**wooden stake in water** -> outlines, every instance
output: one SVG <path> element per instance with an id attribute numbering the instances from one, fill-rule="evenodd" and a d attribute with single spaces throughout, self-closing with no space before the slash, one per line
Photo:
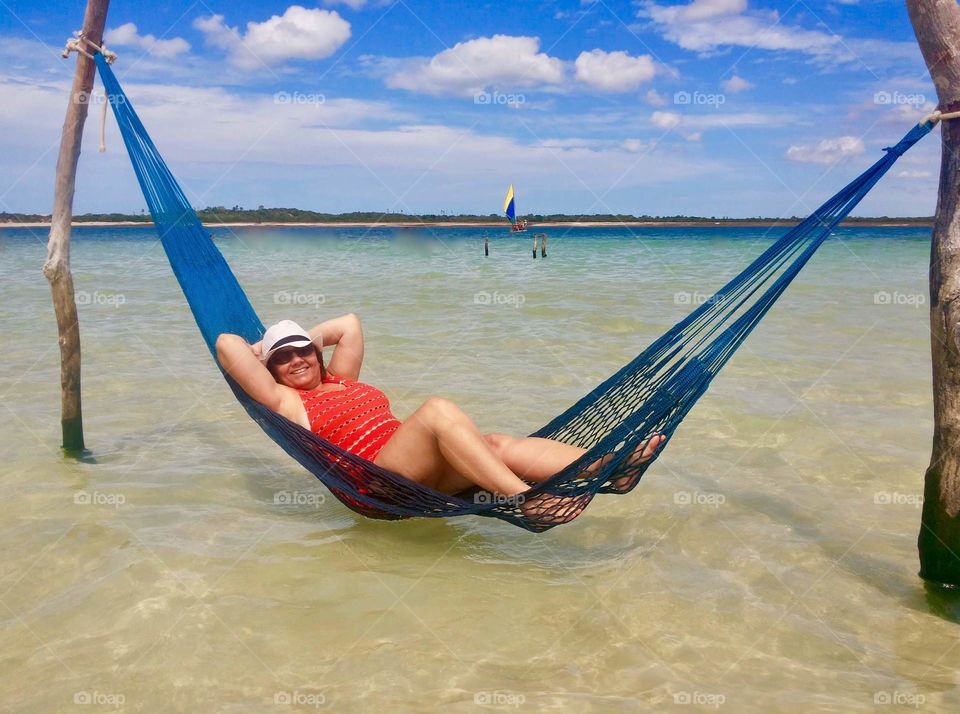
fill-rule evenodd
<path id="1" fill-rule="evenodd" d="M 918 543 L 922 578 L 941 584 L 960 587 L 960 326 L 960 173 L 960 118 L 941 122 L 942 154 L 938 201 L 932 240 L 930 271 L 930 321 L 932 344 L 934 430 L 931 460 L 925 476 L 924 499 Z M 960 109 L 960 9 L 955 0 L 907 0 L 907 6 L 917 39 L 938 95 L 940 112 L 949 113 Z"/>
<path id="2" fill-rule="evenodd" d="M 81 148 L 82 134 L 95 74 L 95 63 L 82 53 L 78 53 L 76 69 L 62 132 L 55 182 L 55 189 L 47 256 L 43 271 L 51 286 L 53 305 L 57 321 L 61 361 L 61 417 L 63 448 L 69 452 L 78 452 L 84 449 L 81 402 L 81 352 L 79 326 L 70 261 L 69 247 L 76 173 Z M 109 0 L 88 0 L 83 23 L 83 36 L 97 45 L 101 44 Z"/>

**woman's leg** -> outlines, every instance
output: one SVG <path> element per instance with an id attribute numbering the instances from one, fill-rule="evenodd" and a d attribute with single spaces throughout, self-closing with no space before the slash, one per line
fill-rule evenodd
<path id="1" fill-rule="evenodd" d="M 489 491 L 507 495 L 515 495 L 524 491 L 529 487 L 498 458 L 472 421 L 455 405 L 446 399 L 430 398 L 412 415 L 401 426 L 376 457 L 375 463 L 414 481 L 447 493 L 454 493 L 475 485 Z"/>
<path id="2" fill-rule="evenodd" d="M 495 433 L 484 436 L 493 451 L 517 476 L 532 481 L 539 482 L 547 479 L 587 452 L 585 449 L 549 439 L 537 437 L 515 437 L 504 434 Z M 660 434 L 655 434 L 638 445 L 630 462 L 637 464 L 650 460 L 666 437 Z M 630 476 L 612 480 L 615 487 L 625 487 L 631 480 Z M 611 456 L 606 455 L 586 468 L 592 470 L 603 465 Z"/>
<path id="3" fill-rule="evenodd" d="M 473 486 L 506 496 L 515 496 L 529 489 L 529 485 L 522 480 L 498 457 L 470 418 L 448 399 L 430 398 L 409 418 L 405 421 L 376 457 L 376 464 L 412 480 L 445 493 L 452 494 Z M 517 499 L 523 511 L 546 522 L 559 523 L 571 520 L 581 513 L 588 499 L 541 494 L 531 499 Z"/>
<path id="4" fill-rule="evenodd" d="M 512 472 L 524 479 L 537 482 L 545 480 L 565 467 L 584 454 L 587 450 L 550 439 L 535 437 L 516 437 L 498 433 L 491 433 L 484 437 L 494 452 Z"/>

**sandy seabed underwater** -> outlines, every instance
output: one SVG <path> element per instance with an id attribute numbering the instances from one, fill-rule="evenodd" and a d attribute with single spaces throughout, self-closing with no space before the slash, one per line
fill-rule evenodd
<path id="1" fill-rule="evenodd" d="M 188 711 L 451 711 L 956 711 L 960 703 L 956 665 L 960 628 L 943 615 L 953 607 L 919 581 L 916 548 L 923 480 L 932 432 L 927 289 L 928 228 L 841 228 L 812 261 L 717 379 L 635 491 L 625 497 L 599 497 L 577 521 L 538 536 L 482 517 L 377 523 L 351 513 L 267 438 L 237 404 L 206 351 L 152 228 L 76 228 L 72 256 L 82 328 L 84 417 L 90 460 L 65 461 L 59 448 L 58 348 L 48 286 L 41 274 L 46 234 L 29 228 L 0 230 L 0 314 L 5 358 L 0 362 L 0 490 L 0 710 L 13 712 Z M 434 232 L 310 228 L 214 230 L 215 238 L 265 322 L 290 317 L 307 326 L 352 310 L 363 320 L 367 347 L 363 379 L 384 389 L 401 419 L 434 393 L 454 399 L 486 431 L 531 433 L 620 367 L 766 247 L 779 228 L 551 229 L 548 259 L 530 257 L 530 239 L 487 228 L 440 229 Z"/>

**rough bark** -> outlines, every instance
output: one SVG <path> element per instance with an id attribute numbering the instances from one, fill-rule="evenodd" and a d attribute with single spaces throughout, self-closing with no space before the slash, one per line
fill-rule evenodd
<path id="1" fill-rule="evenodd" d="M 51 285 L 53 304 L 58 327 L 58 338 L 61 356 L 61 419 L 63 446 L 68 452 L 82 451 L 84 447 L 81 402 L 81 353 L 79 325 L 70 262 L 70 238 L 76 173 L 81 147 L 82 135 L 88 108 L 87 100 L 93 87 L 95 63 L 79 53 L 63 129 L 56 171 L 54 201 L 48 245 L 47 259 L 42 270 Z M 101 44 L 109 0 L 88 0 L 83 25 L 85 36 L 97 45 Z"/>
<path id="2" fill-rule="evenodd" d="M 930 318 L 933 379 L 934 429 L 931 459 L 925 476 L 924 503 L 918 544 L 922 577 L 932 582 L 960 587 L 960 154 L 960 118 L 941 122 L 942 152 L 939 192 L 930 259 Z M 940 111 L 945 112 L 960 111 L 960 8 L 956 0 L 907 0 L 907 6 L 919 45 L 937 91 Z"/>

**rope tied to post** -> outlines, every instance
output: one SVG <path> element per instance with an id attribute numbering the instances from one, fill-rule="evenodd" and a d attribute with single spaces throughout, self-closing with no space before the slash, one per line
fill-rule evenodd
<path id="1" fill-rule="evenodd" d="M 117 58 L 117 54 L 107 49 L 105 45 L 98 45 L 89 39 L 83 31 L 76 31 L 73 36 L 66 41 L 62 56 L 65 60 L 73 51 L 83 55 L 92 61 L 94 59 L 93 55 L 82 46 L 85 45 L 92 51 L 101 53 L 108 64 L 112 64 Z"/>
<path id="2" fill-rule="evenodd" d="M 73 36 L 66 41 L 62 56 L 65 60 L 73 51 L 94 61 L 94 55 L 84 49 L 83 44 L 95 53 L 102 54 L 107 63 L 111 64 L 117 59 L 118 55 L 108 49 L 104 44 L 98 45 L 86 37 L 86 33 L 82 31 L 76 31 Z M 106 152 L 105 137 L 105 129 L 107 114 L 108 97 L 104 91 L 100 115 L 99 140 L 98 152 L 102 153 Z"/>
<path id="3" fill-rule="evenodd" d="M 925 125 L 929 123 L 935 126 L 939 121 L 950 120 L 960 118 L 960 111 L 944 113 L 939 110 L 936 110 L 923 120 L 921 121 L 921 125 Z"/>

